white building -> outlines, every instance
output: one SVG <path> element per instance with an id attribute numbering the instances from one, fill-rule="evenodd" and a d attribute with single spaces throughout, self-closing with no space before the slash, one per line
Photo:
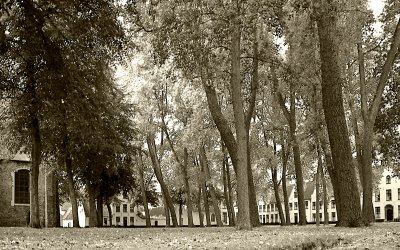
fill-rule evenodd
<path id="1" fill-rule="evenodd" d="M 385 169 L 382 174 L 382 176 L 377 188 L 373 196 L 374 198 L 373 202 L 376 221 L 400 221 L 400 179 L 397 177 L 392 177 L 393 175 L 392 171 Z M 315 182 L 305 183 L 304 192 L 306 215 L 307 222 L 311 223 L 316 222 L 316 216 L 320 215 L 320 222 L 323 223 L 325 219 L 324 216 L 324 210 L 323 197 L 321 192 L 320 199 L 320 211 L 316 212 L 316 195 Z M 276 224 L 280 223 L 280 219 L 278 209 L 274 195 L 273 194 L 265 201 L 258 201 L 259 218 L 261 224 Z M 297 224 L 299 220 L 298 200 L 297 193 L 295 186 L 291 184 L 287 187 L 289 206 L 290 222 Z M 331 191 L 328 191 L 328 200 L 327 209 L 329 217 L 328 222 L 336 222 L 337 218 L 336 203 Z M 221 208 L 224 224 L 228 224 L 229 220 L 226 207 Z M 282 194 L 281 196 L 282 208 L 285 215 L 285 209 Z M 332 190 L 332 188 L 328 186 L 328 190 Z M 237 215 L 237 207 L 234 208 Z M 331 185 L 328 181 L 327 185 Z M 320 190 L 322 193 L 322 188 Z"/>

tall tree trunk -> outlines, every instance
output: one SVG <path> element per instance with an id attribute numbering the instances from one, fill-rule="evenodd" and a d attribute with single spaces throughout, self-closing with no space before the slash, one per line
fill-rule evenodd
<path id="1" fill-rule="evenodd" d="M 281 93 L 278 90 L 278 80 L 276 76 L 275 70 L 273 66 L 271 66 L 271 73 L 274 86 L 275 95 L 279 105 L 284 115 L 289 126 L 289 133 L 290 135 L 293 154 L 293 159 L 295 167 L 296 183 L 297 190 L 298 196 L 299 221 L 299 225 L 307 225 L 306 217 L 304 197 L 304 184 L 301 161 L 300 152 L 300 148 L 296 133 L 296 126 L 295 92 L 293 82 L 289 82 L 290 88 L 290 110 L 287 109 L 286 105 Z"/>
<path id="2" fill-rule="evenodd" d="M 67 182 L 69 197 L 71 204 L 72 208 L 73 226 L 74 227 L 80 227 L 79 223 L 78 210 L 78 206 L 77 202 L 76 193 L 74 185 L 72 167 L 72 160 L 69 156 L 69 154 L 67 154 L 65 161 L 65 167 L 67 175 Z"/>
<path id="3" fill-rule="evenodd" d="M 283 211 L 282 205 L 279 193 L 279 186 L 277 178 L 277 171 L 276 167 L 272 167 L 271 165 L 272 177 L 273 185 L 276 202 L 277 205 L 280 218 L 280 223 L 282 226 L 286 225 L 286 222 L 285 217 Z"/>
<path id="4" fill-rule="evenodd" d="M 329 218 L 328 207 L 329 203 L 328 199 L 327 190 L 326 180 L 323 168 L 322 161 L 322 156 L 320 147 L 318 147 L 318 160 L 321 161 L 321 165 L 320 163 L 321 169 L 320 168 L 322 183 L 323 188 L 323 192 L 324 210 L 324 225 L 328 225 L 329 223 Z"/>
<path id="5" fill-rule="evenodd" d="M 248 147 L 247 142 L 247 136 L 244 110 L 241 90 L 242 86 L 240 72 L 241 74 L 240 65 L 240 56 L 241 30 L 239 16 L 235 16 L 232 21 L 233 25 L 231 43 L 231 77 L 230 81 L 231 93 L 234 116 L 234 124 L 236 132 L 237 152 L 237 200 L 239 210 L 238 213 L 237 225 L 238 229 L 245 229 L 247 230 L 252 229 L 252 225 L 250 209 L 250 197 L 249 182 L 248 159 L 247 151 Z M 236 7 L 239 11 L 239 3 L 236 3 Z"/>
<path id="6" fill-rule="evenodd" d="M 102 227 L 103 225 L 103 198 L 101 194 L 100 193 L 97 197 L 96 201 L 97 215 L 97 227 Z"/>
<path id="7" fill-rule="evenodd" d="M 108 201 L 106 201 L 106 206 L 108 211 L 109 217 L 109 224 L 111 228 L 113 226 L 112 222 L 113 220 L 113 216 L 112 212 L 111 203 Z"/>
<path id="8" fill-rule="evenodd" d="M 193 212 L 192 214 L 193 208 L 191 196 L 189 181 L 188 170 L 188 153 L 187 148 L 184 148 L 184 159 L 182 167 L 182 175 L 184 183 L 185 195 L 187 210 L 188 223 L 188 227 L 194 227 L 193 218 Z"/>
<path id="9" fill-rule="evenodd" d="M 205 213 L 206 217 L 206 226 L 209 227 L 211 226 L 211 221 L 209 207 L 208 197 L 207 186 L 205 178 L 204 166 L 201 163 L 201 168 L 202 184 L 201 184 L 203 200 Z M 201 157 L 200 158 L 201 160 Z"/>
<path id="10" fill-rule="evenodd" d="M 290 218 L 289 203 L 289 199 L 287 189 L 287 164 L 289 156 L 287 151 L 286 150 L 285 142 L 283 138 L 283 133 L 281 133 L 281 150 L 282 170 L 282 187 L 284 203 L 285 211 L 285 222 L 286 226 L 291 224 Z"/>
<path id="11" fill-rule="evenodd" d="M 203 144 L 201 148 L 200 146 L 200 161 L 203 167 L 205 174 L 207 185 L 209 189 L 210 195 L 211 196 L 214 213 L 216 217 L 217 226 L 223 226 L 222 220 L 221 219 L 221 215 L 219 207 L 219 203 L 217 199 L 215 190 L 214 186 L 211 181 L 211 177 L 207 158 L 204 146 Z"/>
<path id="12" fill-rule="evenodd" d="M 183 225 L 182 213 L 183 211 L 182 212 L 183 208 L 183 204 L 182 199 L 180 199 L 179 206 L 179 226 L 182 227 Z"/>
<path id="13" fill-rule="evenodd" d="M 202 192 L 201 193 L 202 189 L 202 185 L 200 183 L 198 186 L 198 190 L 197 205 L 199 217 L 200 227 L 204 227 L 204 219 L 201 206 Z"/>
<path id="14" fill-rule="evenodd" d="M 146 227 L 151 227 L 151 222 L 148 205 L 146 191 L 144 180 L 144 166 L 141 153 L 140 150 L 138 154 L 139 166 L 139 172 L 140 186 L 142 194 L 142 197 L 145 214 L 146 223 Z"/>
<path id="15" fill-rule="evenodd" d="M 322 101 L 332 154 L 333 165 L 337 171 L 337 178 L 338 194 L 340 201 L 340 218 L 337 226 L 349 226 L 358 227 L 363 225 L 361 213 L 361 208 L 355 170 L 353 165 L 350 145 L 343 104 L 342 83 L 342 79 L 339 63 L 339 48 L 336 42 L 337 19 L 336 18 L 337 13 L 333 12 L 333 3 L 322 0 L 323 4 L 319 5 L 320 9 L 318 14 L 317 23 L 320 49 L 322 80 Z"/>
<path id="16" fill-rule="evenodd" d="M 170 219 L 171 218 L 169 208 L 166 201 L 165 197 L 163 195 L 164 211 L 166 219 L 166 227 L 170 227 L 171 226 Z"/>
<path id="17" fill-rule="evenodd" d="M 159 183 L 167 206 L 171 215 L 172 223 L 174 227 L 177 227 L 178 225 L 176 214 L 172 200 L 166 184 L 165 184 L 160 166 L 159 161 L 156 154 L 156 148 L 154 140 L 154 136 L 150 135 L 146 138 L 150 156 L 155 174 L 157 179 Z"/>
<path id="18" fill-rule="evenodd" d="M 56 227 L 61 227 L 61 219 L 60 202 L 59 185 L 59 180 L 58 176 L 56 176 L 55 187 L 55 189 L 54 189 L 56 193 L 55 194 L 55 206 L 54 210 L 56 214 L 55 215 L 55 220 L 56 218 L 55 224 L 56 222 Z"/>
<path id="19" fill-rule="evenodd" d="M 322 163 L 320 157 L 318 157 L 317 174 L 316 172 L 315 181 L 316 189 L 315 187 L 316 193 L 316 225 L 319 226 L 320 224 L 320 179 Z"/>
<path id="20" fill-rule="evenodd" d="M 87 181 L 86 186 L 87 191 L 89 199 L 89 227 L 97 227 L 97 216 L 96 205 L 96 201 L 95 197 L 96 197 L 94 189 L 91 184 L 90 181 Z"/>
<path id="21" fill-rule="evenodd" d="M 227 161 L 225 153 L 224 153 L 223 157 L 222 166 L 222 173 L 223 191 L 224 195 L 225 203 L 227 209 L 227 213 L 229 222 L 229 225 L 231 225 L 232 215 L 232 211 L 230 205 L 230 199 L 228 189 L 226 167 L 230 167 L 228 166 L 227 165 Z"/>
<path id="22" fill-rule="evenodd" d="M 41 138 L 40 136 L 39 121 L 37 117 L 32 118 L 31 133 L 32 148 L 31 157 L 32 161 L 30 173 L 30 226 L 33 228 L 41 228 L 40 222 L 39 203 L 38 182 L 40 165 L 41 161 Z"/>
<path id="23" fill-rule="evenodd" d="M 229 217 L 229 225 L 231 226 L 235 226 L 236 224 L 236 216 L 234 207 L 233 202 L 233 195 L 230 171 L 230 167 L 228 161 L 226 161 L 226 176 L 227 182 L 228 194 L 229 202 L 228 200 L 229 205 L 229 207 L 228 205 L 231 215 L 231 217 Z"/>

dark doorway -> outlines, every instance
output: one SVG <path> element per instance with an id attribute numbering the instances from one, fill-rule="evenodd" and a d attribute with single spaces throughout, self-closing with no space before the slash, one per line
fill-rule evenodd
<path id="1" fill-rule="evenodd" d="M 297 224 L 298 224 L 298 215 L 296 212 L 294 215 L 294 223 Z"/>
<path id="2" fill-rule="evenodd" d="M 386 205 L 385 208 L 385 213 L 386 221 L 393 221 L 393 206 L 391 205 Z"/>
<path id="3" fill-rule="evenodd" d="M 127 217 L 123 217 L 123 226 L 126 227 L 128 226 L 127 219 Z"/>

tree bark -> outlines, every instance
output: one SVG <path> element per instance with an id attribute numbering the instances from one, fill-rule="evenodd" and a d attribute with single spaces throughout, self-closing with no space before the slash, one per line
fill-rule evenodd
<path id="1" fill-rule="evenodd" d="M 244 110 L 241 90 L 242 86 L 240 72 L 240 58 L 241 28 L 239 16 L 235 16 L 232 21 L 233 25 L 231 43 L 231 77 L 230 81 L 231 93 L 234 116 L 234 124 L 236 132 L 237 152 L 237 202 L 239 210 L 238 213 L 239 213 L 237 221 L 237 228 L 248 230 L 252 229 L 250 202 L 251 197 L 249 187 L 248 155 L 247 152 L 248 147 L 247 142 L 247 135 Z M 238 2 L 236 8 L 240 8 Z"/>
<path id="2" fill-rule="evenodd" d="M 211 221 L 209 207 L 208 196 L 206 179 L 205 174 L 204 166 L 201 162 L 200 164 L 201 168 L 201 187 L 202 191 L 201 191 L 203 198 L 204 207 L 206 218 L 206 226 L 209 227 L 211 226 Z M 202 157 L 200 154 L 200 161 L 202 161 Z"/>
<path id="3" fill-rule="evenodd" d="M 170 219 L 171 218 L 169 208 L 166 201 L 164 196 L 163 195 L 164 211 L 166 219 L 166 227 L 170 227 L 171 226 Z"/>
<path id="4" fill-rule="evenodd" d="M 213 210 L 216 218 L 217 226 L 223 226 L 223 224 L 221 218 L 221 213 L 219 207 L 219 203 L 216 194 L 214 186 L 211 181 L 211 177 L 207 158 L 204 146 L 203 144 L 200 148 L 200 161 L 203 167 L 205 174 L 207 186 L 208 186 L 210 194 L 212 200 Z"/>
<path id="5" fill-rule="evenodd" d="M 185 197 L 187 209 L 188 225 L 188 227 L 194 227 L 193 218 L 193 212 L 192 214 L 193 209 L 191 197 L 190 187 L 189 182 L 189 178 L 187 170 L 188 168 L 188 153 L 187 148 L 184 148 L 184 159 L 182 167 L 182 176 L 184 181 Z"/>
<path id="6" fill-rule="evenodd" d="M 287 181 L 286 177 L 287 173 L 287 163 L 289 158 L 288 151 L 286 151 L 285 141 L 284 141 L 283 137 L 283 133 L 281 133 L 281 146 L 282 168 L 282 187 L 284 203 L 285 211 L 285 223 L 286 225 L 290 225 L 291 223 L 290 219 L 289 202 L 288 194 L 287 189 Z"/>
<path id="7" fill-rule="evenodd" d="M 30 218 L 30 226 L 33 228 L 41 228 L 40 222 L 39 203 L 38 183 L 40 163 L 41 163 L 41 138 L 40 136 L 39 121 L 37 117 L 32 118 L 31 133 L 32 149 L 31 156 L 32 162 L 30 174 Z"/>
<path id="8" fill-rule="evenodd" d="M 145 214 L 146 223 L 146 227 L 151 227 L 151 222 L 148 205 L 146 191 L 144 180 L 144 166 L 141 153 L 140 150 L 138 154 L 139 166 L 139 172 L 140 186 L 142 194 L 142 197 Z"/>
<path id="9" fill-rule="evenodd" d="M 233 203 L 233 193 L 231 180 L 230 169 L 228 161 L 226 161 L 226 174 L 228 193 L 229 201 L 229 208 L 231 212 L 231 217 L 229 217 L 229 225 L 232 226 L 236 226 L 236 215 Z"/>
<path id="10" fill-rule="evenodd" d="M 148 135 L 146 139 L 149 150 L 149 152 L 153 167 L 156 177 L 160 185 L 165 201 L 166 205 L 168 208 L 171 215 L 173 227 L 177 227 L 178 225 L 176 214 L 172 200 L 166 184 L 165 184 L 162 173 L 159 163 L 159 161 L 157 158 L 155 144 L 154 140 L 154 136 L 150 135 Z"/>
<path id="11" fill-rule="evenodd" d="M 97 227 L 103 227 L 103 198 L 101 194 L 100 193 L 97 197 L 96 202 L 97 221 Z"/>
<path id="12" fill-rule="evenodd" d="M 277 171 L 276 167 L 272 167 L 271 165 L 272 179 L 273 183 L 274 193 L 279 214 L 280 218 L 280 222 L 281 226 L 283 226 L 287 224 L 285 218 L 283 211 L 282 205 L 279 193 L 279 186 L 277 178 Z"/>
<path id="13" fill-rule="evenodd" d="M 109 215 L 109 222 L 111 228 L 113 226 L 112 222 L 113 218 L 111 204 L 108 200 L 106 203 L 106 204 Z"/>
<path id="14" fill-rule="evenodd" d="M 95 192 L 90 181 L 87 181 L 86 186 L 87 191 L 89 198 L 89 227 L 97 227 L 97 216 L 96 205 Z"/>
<path id="15" fill-rule="evenodd" d="M 329 218 L 328 207 L 329 203 L 328 199 L 327 190 L 326 180 L 323 168 L 322 159 L 322 155 L 320 145 L 319 147 L 319 143 L 317 148 L 318 158 L 318 164 L 320 168 L 321 177 L 322 181 L 323 192 L 324 210 L 324 225 L 328 225 L 329 223 Z"/>
<path id="16" fill-rule="evenodd" d="M 71 204 L 72 208 L 73 226 L 74 227 L 80 227 L 79 222 L 78 211 L 78 207 L 76 195 L 73 178 L 72 165 L 72 160 L 69 156 L 69 154 L 67 154 L 65 161 L 65 167 L 67 175 L 67 182 L 69 197 Z"/>
<path id="17" fill-rule="evenodd" d="M 316 189 L 315 187 L 316 193 L 316 225 L 319 226 L 320 224 L 320 177 L 321 173 L 320 168 L 323 166 L 321 165 L 322 163 L 318 153 L 318 157 L 317 172 L 315 177 L 315 181 Z"/>
<path id="18" fill-rule="evenodd" d="M 317 18 L 318 35 L 320 44 L 321 70 L 322 74 L 322 101 L 332 154 L 333 164 L 337 170 L 338 194 L 340 201 L 340 219 L 337 226 L 347 226 L 358 227 L 363 225 L 361 213 L 361 207 L 359 199 L 359 194 L 357 185 L 355 169 L 353 165 L 350 145 L 343 104 L 342 83 L 342 79 L 339 63 L 339 49 L 336 40 L 336 22 L 337 24 L 336 14 L 330 9 L 335 9 L 331 5 L 334 3 L 329 3 L 323 0 L 321 5 L 319 5 L 322 11 Z"/>
<path id="19" fill-rule="evenodd" d="M 200 183 L 198 186 L 198 190 L 197 205 L 199 217 L 200 227 L 204 227 L 204 219 L 201 206 L 201 201 L 202 195 L 201 197 L 202 193 L 202 186 Z"/>

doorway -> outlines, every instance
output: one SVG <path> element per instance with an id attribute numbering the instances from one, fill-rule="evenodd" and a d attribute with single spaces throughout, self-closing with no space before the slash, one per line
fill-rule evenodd
<path id="1" fill-rule="evenodd" d="M 385 208 L 385 217 L 386 221 L 393 221 L 393 206 L 391 205 L 386 205 Z"/>

